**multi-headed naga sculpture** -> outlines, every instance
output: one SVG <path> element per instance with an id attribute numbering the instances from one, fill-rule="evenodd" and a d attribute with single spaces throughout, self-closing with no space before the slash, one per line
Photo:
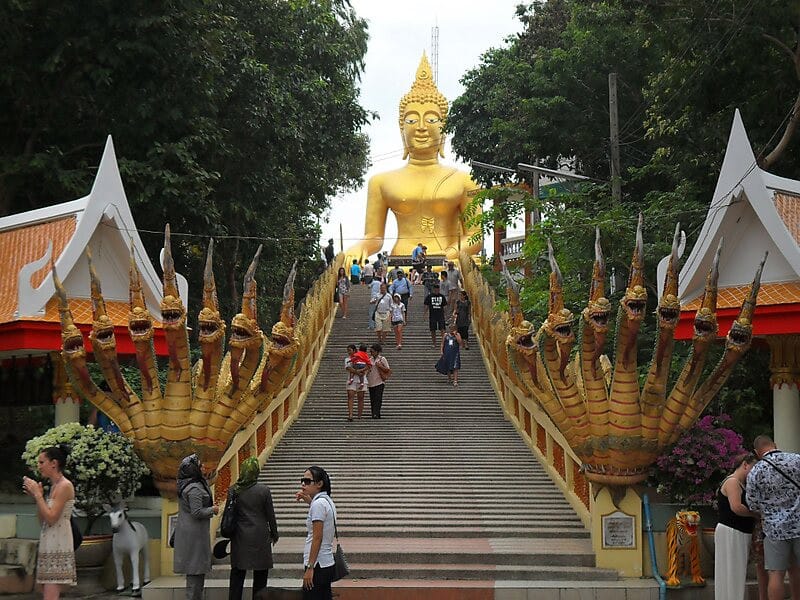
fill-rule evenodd
<path id="1" fill-rule="evenodd" d="M 668 379 L 674 344 L 674 331 L 679 318 L 677 251 L 679 232 L 677 227 L 665 282 L 664 291 L 657 308 L 658 338 L 644 385 L 640 391 L 637 358 L 637 337 L 646 310 L 647 294 L 644 284 L 643 263 L 642 222 L 640 217 L 629 280 L 618 311 L 613 366 L 603 352 L 608 333 L 611 308 L 604 291 L 605 265 L 598 232 L 595 247 L 596 256 L 588 303 L 581 316 L 579 348 L 572 356 L 576 341 L 574 315 L 564 305 L 561 274 L 550 245 L 549 252 L 551 267 L 548 316 L 538 331 L 519 312 L 518 285 L 507 275 L 511 312 L 511 331 L 506 341 L 510 361 L 529 392 L 543 408 L 581 460 L 587 479 L 600 484 L 629 486 L 645 479 L 650 465 L 692 425 L 726 380 L 752 341 L 752 322 L 764 261 L 760 266 L 738 316 L 727 335 L 723 356 L 705 380 L 701 380 L 710 349 L 717 335 L 716 305 L 718 272 L 721 242 L 708 276 L 701 306 L 696 313 L 691 353 L 672 388 L 668 392 Z"/>
<path id="2" fill-rule="evenodd" d="M 169 227 L 166 227 L 164 253 L 163 298 L 160 306 L 169 356 L 167 380 L 163 390 L 158 378 L 153 341 L 153 319 L 146 307 L 138 269 L 132 256 L 130 266 L 130 308 L 128 326 L 141 376 L 141 397 L 135 393 L 124 378 L 117 358 L 113 324 L 107 315 L 99 281 L 88 252 L 93 308 L 93 324 L 90 338 L 95 358 L 110 389 L 104 392 L 90 379 L 82 333 L 74 324 L 65 291 L 53 267 L 53 274 L 59 302 L 62 331 L 62 355 L 68 372 L 77 391 L 110 417 L 133 442 L 136 451 L 151 469 L 157 486 L 163 495 L 174 496 L 177 468 L 182 458 L 197 451 L 208 468 L 214 470 L 234 435 L 282 388 L 296 357 L 299 345 L 294 333 L 294 266 L 285 285 L 280 320 L 273 326 L 270 338 L 262 333 L 257 321 L 255 272 L 261 248 L 257 252 L 245 275 L 241 312 L 232 318 L 228 352 L 224 353 L 225 324 L 219 314 L 212 266 L 213 240 L 209 246 L 204 275 L 203 306 L 198 316 L 201 357 L 191 369 L 185 307 L 180 298 L 171 250 Z"/>

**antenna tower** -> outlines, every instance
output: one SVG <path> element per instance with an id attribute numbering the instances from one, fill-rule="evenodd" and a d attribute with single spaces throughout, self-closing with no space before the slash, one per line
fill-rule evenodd
<path id="1" fill-rule="evenodd" d="M 438 25 L 434 25 L 432 29 L 431 38 L 431 61 L 433 82 L 438 84 L 439 49 L 439 30 Z"/>

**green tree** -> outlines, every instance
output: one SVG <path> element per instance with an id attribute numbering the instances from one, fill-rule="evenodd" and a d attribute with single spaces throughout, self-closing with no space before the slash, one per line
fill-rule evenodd
<path id="1" fill-rule="evenodd" d="M 359 79 L 366 50 L 367 29 L 345 0 L 239 1 L 228 3 L 176 0 L 160 3 L 95 1 L 84 4 L 13 0 L 0 4 L 0 57 L 5 65 L 0 80 L 0 215 L 23 211 L 81 196 L 88 190 L 107 134 L 113 134 L 127 194 L 139 228 L 148 231 L 162 231 L 166 221 L 173 225 L 176 266 L 194 282 L 200 281 L 207 236 L 218 236 L 218 285 L 225 315 L 237 311 L 242 277 L 258 242 L 265 241 L 258 276 L 264 308 L 274 311 L 292 260 L 301 257 L 299 288 L 315 273 L 317 222 L 333 194 L 358 184 L 365 168 L 367 141 L 359 129 L 370 117 L 357 101 Z M 155 258 L 163 241 L 161 234 L 142 234 L 150 255 Z M 202 286 L 191 286 L 190 312 L 194 313 Z"/>

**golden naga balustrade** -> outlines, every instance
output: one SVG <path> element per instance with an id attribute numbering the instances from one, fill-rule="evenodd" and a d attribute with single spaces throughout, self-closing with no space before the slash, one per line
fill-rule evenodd
<path id="1" fill-rule="evenodd" d="M 561 273 L 550 246 L 550 294 L 548 316 L 538 329 L 524 319 L 519 303 L 519 287 L 504 268 L 511 314 L 494 310 L 495 296 L 468 255 L 460 255 L 466 288 L 473 299 L 474 321 L 500 397 L 531 445 L 536 445 L 560 477 L 562 486 L 575 497 L 582 497 L 582 478 L 601 485 L 632 485 L 643 481 L 656 458 L 693 424 L 730 375 L 737 362 L 749 348 L 752 338 L 752 321 L 765 257 L 756 273 L 749 293 L 726 338 L 723 355 L 705 380 L 701 380 L 711 347 L 717 336 L 716 304 L 720 246 L 708 275 L 703 300 L 695 318 L 691 352 L 671 390 L 667 387 L 674 342 L 674 331 L 679 317 L 677 249 L 679 232 L 677 227 L 663 292 L 657 308 L 658 337 L 644 386 L 639 389 L 637 340 L 647 304 L 643 268 L 642 220 L 640 215 L 629 280 L 617 314 L 613 364 L 604 353 L 612 307 L 604 292 L 605 266 L 598 231 L 595 247 L 596 255 L 588 303 L 580 315 L 580 341 L 575 331 L 575 316 L 564 304 Z M 545 412 L 547 419 L 537 419 L 535 432 L 530 418 Z M 554 452 L 552 444 L 563 436 L 564 445 Z M 580 475 L 569 472 L 570 463 L 579 465 Z M 546 451 L 541 448 L 540 436 L 547 442 Z"/>
<path id="2" fill-rule="evenodd" d="M 106 314 L 100 281 L 89 258 L 94 321 L 90 336 L 96 360 L 110 389 L 101 391 L 90 378 L 82 334 L 74 324 L 65 291 L 53 267 L 53 275 L 59 301 L 62 330 L 62 356 L 74 388 L 118 425 L 122 433 L 132 440 L 137 453 L 146 462 L 163 497 L 174 497 L 177 468 L 182 458 L 196 451 L 210 470 L 215 471 L 236 433 L 248 426 L 259 412 L 267 413 L 270 432 L 259 430 L 249 448 L 236 447 L 236 452 L 262 453 L 270 438 L 275 438 L 287 426 L 292 398 L 287 398 L 279 416 L 274 415 L 274 399 L 294 376 L 308 376 L 307 372 L 295 373 L 297 354 L 309 351 L 331 310 L 334 268 L 327 269 L 306 297 L 300 321 L 294 322 L 294 266 L 284 288 L 281 316 L 267 337 L 257 323 L 255 270 L 260 247 L 246 274 L 241 312 L 233 317 L 227 354 L 223 351 L 226 326 L 219 314 L 212 266 L 213 240 L 209 247 L 204 276 L 203 307 L 198 316 L 198 338 L 202 356 L 192 367 L 189 362 L 189 345 L 185 308 L 179 296 L 168 227 L 165 232 L 162 314 L 169 356 L 167 381 L 162 391 L 158 378 L 153 344 L 153 320 L 145 305 L 138 269 L 131 258 L 129 331 L 136 350 L 136 359 L 141 375 L 141 398 L 124 379 L 117 358 L 113 327 Z M 228 468 L 221 479 L 231 476 Z M 227 488 L 223 480 L 217 490 Z"/>

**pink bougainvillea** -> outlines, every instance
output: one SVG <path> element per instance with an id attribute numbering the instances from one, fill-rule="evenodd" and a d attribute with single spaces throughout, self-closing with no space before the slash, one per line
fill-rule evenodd
<path id="1" fill-rule="evenodd" d="M 717 488 L 726 474 L 733 471 L 737 457 L 746 451 L 742 444 L 742 437 L 734 431 L 724 426 L 732 420 L 727 414 L 717 416 L 709 415 L 704 417 L 682 435 L 674 446 L 657 459 L 653 474 L 658 486 L 658 491 L 667 495 L 672 502 L 682 503 L 689 507 L 699 505 L 709 505 L 713 502 Z"/>

